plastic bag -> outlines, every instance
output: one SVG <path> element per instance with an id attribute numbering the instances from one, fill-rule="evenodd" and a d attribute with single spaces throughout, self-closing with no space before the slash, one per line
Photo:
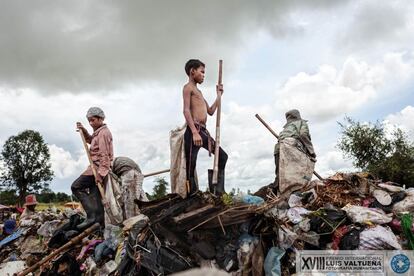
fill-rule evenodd
<path id="1" fill-rule="evenodd" d="M 242 201 L 245 203 L 253 205 L 259 205 L 264 204 L 264 201 L 262 197 L 247 194 L 242 196 Z"/>
<path id="2" fill-rule="evenodd" d="M 402 248 L 393 232 L 388 228 L 386 228 L 380 225 L 376 226 L 365 230 L 360 233 L 360 241 L 359 250 L 377 250 L 394 249 L 401 250 Z"/>
<path id="3" fill-rule="evenodd" d="M 279 188 L 280 192 L 285 194 L 303 188 L 311 180 L 314 169 L 315 163 L 310 160 L 306 153 L 300 150 L 296 146 L 297 142 L 295 138 L 287 138 L 281 141 L 280 140 L 279 173 Z"/>
<path id="4" fill-rule="evenodd" d="M 402 201 L 395 203 L 393 207 L 393 211 L 396 213 L 407 212 L 414 212 L 414 188 L 409 188 L 411 189 L 407 189 L 406 193 L 407 195 Z"/>
<path id="5" fill-rule="evenodd" d="M 292 223 L 296 224 L 302 221 L 305 218 L 301 216 L 304 215 L 311 213 L 310 212 L 310 211 L 302 207 L 293 207 L 295 208 L 290 208 L 287 212 L 287 216 Z"/>
<path id="6" fill-rule="evenodd" d="M 379 209 L 376 209 L 359 206 L 349 205 L 349 204 L 342 208 L 342 210 L 346 211 L 348 217 L 355 223 L 372 224 L 384 224 L 388 223 L 392 221 L 392 216 L 393 215 L 389 216 Z"/>
<path id="7" fill-rule="evenodd" d="M 105 186 L 105 200 L 108 204 L 108 206 L 104 206 L 105 208 L 105 224 L 121 224 L 123 220 L 122 208 L 120 207 L 120 203 L 116 200 L 114 192 L 114 185 L 118 185 L 115 183 L 117 182 L 112 179 L 112 177 L 108 177 L 108 179 Z M 110 208 L 107 211 L 106 208 Z M 117 190 L 116 188 L 115 191 Z"/>
<path id="8" fill-rule="evenodd" d="M 339 249 L 342 250 L 354 250 L 358 249 L 360 242 L 360 234 L 362 230 L 362 229 L 357 228 L 353 228 L 343 236 L 339 243 Z"/>
<path id="9" fill-rule="evenodd" d="M 281 264 L 280 259 L 284 256 L 285 252 L 285 250 L 277 247 L 272 247 L 268 252 L 264 264 L 265 275 L 268 276 L 280 276 L 281 274 Z"/>

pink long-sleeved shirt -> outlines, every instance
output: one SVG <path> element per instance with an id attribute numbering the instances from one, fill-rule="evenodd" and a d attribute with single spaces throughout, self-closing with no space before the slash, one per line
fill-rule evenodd
<path id="1" fill-rule="evenodd" d="M 112 135 L 110 131 L 105 124 L 99 128 L 91 135 L 87 134 L 85 137 L 86 141 L 91 144 L 89 150 L 93 162 L 97 168 L 97 172 L 100 176 L 105 177 L 108 173 L 110 169 L 111 164 L 113 160 L 113 142 Z M 91 169 L 90 165 L 82 175 L 93 175 L 92 169 Z"/>

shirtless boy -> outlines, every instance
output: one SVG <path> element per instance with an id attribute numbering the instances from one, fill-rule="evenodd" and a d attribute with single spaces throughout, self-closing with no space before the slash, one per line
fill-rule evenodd
<path id="1" fill-rule="evenodd" d="M 206 129 L 207 115 L 208 113 L 211 117 L 217 109 L 217 97 L 214 103 L 210 107 L 204 98 L 202 92 L 198 89 L 197 84 L 203 84 L 205 72 L 205 64 L 196 59 L 190 59 L 185 65 L 185 71 L 189 78 L 188 83 L 184 85 L 183 90 L 184 109 L 183 112 L 187 124 L 187 128 L 184 137 L 186 160 L 186 168 L 187 180 L 190 186 L 190 195 L 198 190 L 198 185 L 194 178 L 198 151 L 202 147 L 209 151 L 209 153 L 214 153 L 215 146 L 215 142 Z M 225 192 L 224 187 L 225 167 L 228 157 L 224 150 L 220 146 L 219 150 L 218 175 L 218 182 L 216 188 L 216 193 L 221 194 Z M 223 93 L 223 85 L 216 85 L 216 94 Z M 212 170 L 209 170 L 209 179 L 212 179 Z M 214 187 L 209 187 L 212 192 Z"/>

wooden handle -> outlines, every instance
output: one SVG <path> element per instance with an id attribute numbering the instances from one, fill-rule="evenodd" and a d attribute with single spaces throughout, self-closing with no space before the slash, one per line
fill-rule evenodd
<path id="1" fill-rule="evenodd" d="M 214 160 L 212 183 L 213 185 L 217 185 L 218 181 L 218 165 L 219 157 L 220 137 L 220 133 L 221 113 L 221 93 L 219 93 L 217 97 L 217 102 L 216 133 L 215 145 Z M 219 59 L 219 68 L 218 85 L 222 85 L 222 69 L 223 61 Z"/>
<path id="2" fill-rule="evenodd" d="M 266 122 L 257 114 L 254 116 L 270 131 L 278 140 L 279 138 L 279 137 Z"/>
<path id="3" fill-rule="evenodd" d="M 223 61 L 221 60 L 219 60 L 219 71 L 218 84 L 221 85 L 222 83 L 222 69 Z"/>
<path id="4" fill-rule="evenodd" d="M 158 171 L 147 174 L 142 175 L 144 176 L 145 177 L 143 178 L 148 177 L 164 173 L 170 172 L 170 169 L 166 169 L 164 170 Z"/>

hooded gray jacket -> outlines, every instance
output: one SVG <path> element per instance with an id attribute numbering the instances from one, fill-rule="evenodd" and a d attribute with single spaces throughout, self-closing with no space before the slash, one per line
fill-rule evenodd
<path id="1" fill-rule="evenodd" d="M 279 141 L 284 139 L 290 137 L 297 139 L 306 151 L 311 157 L 316 157 L 310 135 L 308 126 L 307 121 L 302 119 L 298 110 L 294 109 L 286 112 L 286 116 L 287 122 L 284 126 L 283 130 L 279 135 Z M 275 145 L 275 154 L 279 154 L 279 143 Z"/>

